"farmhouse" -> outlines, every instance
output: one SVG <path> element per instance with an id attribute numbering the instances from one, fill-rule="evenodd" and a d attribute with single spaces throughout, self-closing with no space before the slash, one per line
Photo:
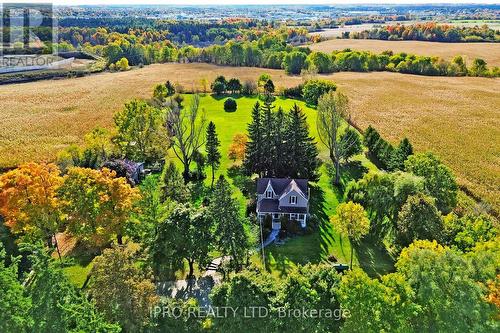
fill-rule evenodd
<path id="1" fill-rule="evenodd" d="M 300 223 L 301 227 L 305 228 L 309 211 L 309 195 L 308 180 L 304 179 L 270 178 L 261 178 L 257 180 L 257 215 L 261 221 L 268 215 L 272 217 L 272 229 L 281 229 L 280 218 L 284 216 Z"/>

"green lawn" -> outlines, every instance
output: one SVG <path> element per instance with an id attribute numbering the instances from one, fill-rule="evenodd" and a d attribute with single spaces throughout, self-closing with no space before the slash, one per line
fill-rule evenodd
<path id="1" fill-rule="evenodd" d="M 86 279 L 92 268 L 93 264 L 92 261 L 91 263 L 85 264 L 80 264 L 78 263 L 74 265 L 67 267 L 63 268 L 63 272 L 68 278 L 76 287 L 81 288 L 83 285 Z"/>

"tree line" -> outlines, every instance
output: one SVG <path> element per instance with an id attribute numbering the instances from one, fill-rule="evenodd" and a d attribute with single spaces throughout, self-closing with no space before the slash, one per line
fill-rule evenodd
<path id="1" fill-rule="evenodd" d="M 439 42 L 496 42 L 500 41 L 500 34 L 498 30 L 489 28 L 487 24 L 480 26 L 477 25 L 472 27 L 447 24 L 439 24 L 435 22 L 428 22 L 424 23 L 406 24 L 387 25 L 379 27 L 375 27 L 370 30 L 366 30 L 359 32 L 344 32 L 343 37 L 355 39 L 375 39 L 396 41 L 399 40 L 413 40 Z"/>

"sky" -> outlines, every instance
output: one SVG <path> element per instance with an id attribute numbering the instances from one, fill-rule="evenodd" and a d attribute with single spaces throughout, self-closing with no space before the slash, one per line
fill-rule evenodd
<path id="1" fill-rule="evenodd" d="M 91 5 L 100 4 L 98 5 L 136 4 L 154 4 L 177 5 L 237 5 L 260 4 L 272 5 L 273 4 L 306 4 L 310 5 L 315 4 L 386 4 L 409 4 L 432 3 L 489 3 L 499 3 L 499 0 L 412 0 L 166 0 L 90 0 L 5 0 L 0 0 L 0 3 L 16 2 L 41 3 L 53 3 L 59 5 L 77 5 L 82 4 Z"/>

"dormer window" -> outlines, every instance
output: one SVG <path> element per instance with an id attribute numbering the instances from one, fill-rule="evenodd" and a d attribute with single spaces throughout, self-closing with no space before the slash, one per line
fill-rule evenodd
<path id="1" fill-rule="evenodd" d="M 266 193 L 265 197 L 268 199 L 269 199 L 273 197 L 273 191 L 271 190 L 267 190 Z"/>
<path id="2" fill-rule="evenodd" d="M 290 196 L 289 199 L 289 203 L 294 205 L 297 204 L 297 196 Z"/>

